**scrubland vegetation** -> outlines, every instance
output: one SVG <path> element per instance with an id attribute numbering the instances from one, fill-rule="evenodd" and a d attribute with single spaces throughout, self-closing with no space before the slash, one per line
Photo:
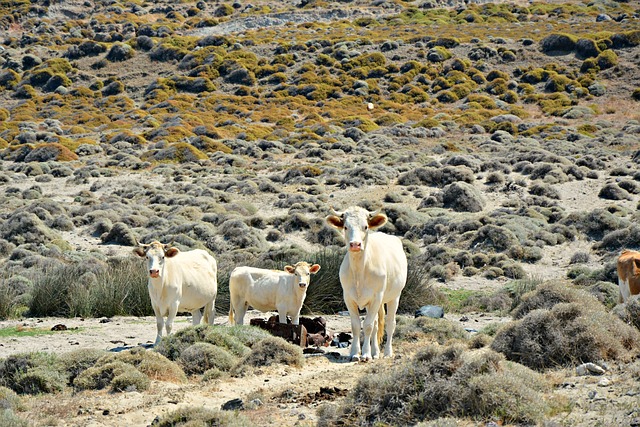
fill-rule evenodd
<path id="1" fill-rule="evenodd" d="M 409 259 L 409 279 L 398 311 L 405 315 L 426 304 L 442 305 L 447 312 L 492 314 L 513 319 L 472 334 L 444 320 L 401 318 L 396 335 L 406 357 L 394 364 L 375 364 L 344 397 L 318 407 L 317 425 L 452 425 L 488 422 L 523 425 L 630 425 L 637 416 L 637 395 L 638 301 L 618 305 L 615 259 L 622 248 L 639 248 L 640 158 L 640 37 L 638 4 L 631 2 L 475 3 L 428 1 L 260 2 L 10 2 L 0 0 L 0 318 L 151 316 L 144 267 L 130 252 L 137 242 L 170 241 L 182 250 L 205 248 L 219 261 L 218 314 L 228 310 L 228 274 L 238 264 L 277 268 L 302 260 L 321 264 L 303 307 L 303 314 L 333 314 L 344 309 L 338 275 L 345 241 L 322 221 L 331 210 L 357 204 L 371 210 L 382 209 L 390 219 L 382 231 L 401 237 Z M 190 327 L 164 339 L 154 352 L 140 348 L 112 354 L 85 348 L 65 355 L 42 352 L 12 355 L 0 361 L 0 423 L 18 426 L 50 422 L 29 414 L 25 395 L 145 391 L 156 381 L 208 384 L 256 375 L 272 364 L 304 369 L 305 359 L 299 349 L 253 328 L 216 327 Z M 605 365 L 616 378 L 610 400 L 605 403 L 566 391 L 574 367 L 585 362 Z M 256 414 L 203 409 L 187 406 L 158 417 L 155 425 L 255 425 Z"/>

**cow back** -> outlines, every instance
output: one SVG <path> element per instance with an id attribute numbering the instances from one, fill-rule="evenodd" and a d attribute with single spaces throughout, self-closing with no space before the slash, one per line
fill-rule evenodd
<path id="1" fill-rule="evenodd" d="M 211 255 L 203 250 L 194 250 L 190 251 L 182 252 L 171 258 L 166 259 L 165 273 L 163 279 L 163 287 L 175 290 L 179 296 L 180 302 L 180 309 L 191 310 L 202 307 L 216 297 L 217 291 L 217 263 Z"/>

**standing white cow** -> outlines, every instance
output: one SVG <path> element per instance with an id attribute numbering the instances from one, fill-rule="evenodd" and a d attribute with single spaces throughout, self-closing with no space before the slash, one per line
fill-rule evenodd
<path id="1" fill-rule="evenodd" d="M 237 267 L 232 271 L 229 281 L 230 303 L 229 321 L 231 325 L 236 324 L 242 325 L 244 317 L 249 306 L 263 312 L 274 310 L 278 311 L 280 323 L 287 323 L 287 315 L 291 316 L 293 324 L 298 325 L 300 313 L 310 281 L 310 275 L 317 273 L 320 269 L 320 265 L 316 264 L 311 265 L 306 262 L 299 262 L 292 266 L 286 265 L 283 271 L 263 269 L 245 266 Z"/>
<path id="2" fill-rule="evenodd" d="M 343 231 L 348 250 L 341 265 L 339 274 L 342 287 L 344 300 L 350 314 L 353 338 L 350 355 L 352 360 L 360 360 L 360 340 L 361 324 L 358 309 L 366 309 L 366 316 L 364 320 L 364 340 L 361 357 L 365 360 L 379 357 L 379 343 L 383 336 L 385 324 L 385 311 L 384 307 L 386 303 L 386 329 L 387 339 L 384 352 L 385 358 L 393 355 L 392 338 L 396 325 L 395 317 L 401 293 L 406 284 L 408 265 L 401 241 L 398 237 L 372 231 L 384 225 L 387 221 L 386 215 L 379 213 L 371 213 L 360 207 L 351 207 L 343 212 L 336 212 L 325 219 L 330 226 Z"/>
<path id="3" fill-rule="evenodd" d="M 204 308 L 204 321 L 213 325 L 215 317 L 215 300 L 217 292 L 217 262 L 209 253 L 200 249 L 182 252 L 174 247 L 155 241 L 147 245 L 141 245 L 134 250 L 135 254 L 146 259 L 149 273 L 148 288 L 152 306 L 156 317 L 157 327 L 156 346 L 161 340 L 163 326 L 165 326 L 167 335 L 171 333 L 173 322 L 178 311 L 188 311 L 192 313 L 193 326 L 199 324 L 202 318 L 201 308 Z M 165 324 L 163 316 L 167 317 Z"/>

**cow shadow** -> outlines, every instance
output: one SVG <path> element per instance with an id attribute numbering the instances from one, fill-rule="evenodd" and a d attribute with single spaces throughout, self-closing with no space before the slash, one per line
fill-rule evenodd
<path id="1" fill-rule="evenodd" d="M 155 348 L 153 343 L 149 343 L 132 345 L 127 345 L 123 343 L 124 345 L 108 349 L 109 352 L 119 353 L 120 352 L 128 350 L 131 350 L 135 348 L 141 347 L 145 349 L 151 349 Z"/>

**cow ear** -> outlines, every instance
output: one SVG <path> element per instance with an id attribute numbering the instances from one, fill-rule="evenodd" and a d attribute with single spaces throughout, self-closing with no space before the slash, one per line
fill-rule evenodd
<path id="1" fill-rule="evenodd" d="M 144 249 L 141 247 L 136 247 L 133 251 L 134 254 L 140 257 L 146 257 L 146 253 Z"/>
<path id="2" fill-rule="evenodd" d="M 368 225 L 371 229 L 375 229 L 380 227 L 387 223 L 387 216 L 383 214 L 380 213 L 375 215 L 368 219 Z"/>
<path id="3" fill-rule="evenodd" d="M 310 273 L 313 274 L 317 273 L 320 270 L 321 266 L 317 264 L 315 264 L 310 267 Z"/>
<path id="4" fill-rule="evenodd" d="M 171 258 L 175 256 L 179 253 L 179 249 L 174 247 L 169 247 L 165 252 L 165 256 L 169 258 Z"/>
<path id="5" fill-rule="evenodd" d="M 288 265 L 284 267 L 284 270 L 290 274 L 294 274 L 295 272 L 295 267 Z"/>
<path id="6" fill-rule="evenodd" d="M 325 222 L 329 225 L 337 229 L 343 229 L 344 225 L 344 223 L 341 217 L 334 215 L 330 215 L 325 218 Z"/>

